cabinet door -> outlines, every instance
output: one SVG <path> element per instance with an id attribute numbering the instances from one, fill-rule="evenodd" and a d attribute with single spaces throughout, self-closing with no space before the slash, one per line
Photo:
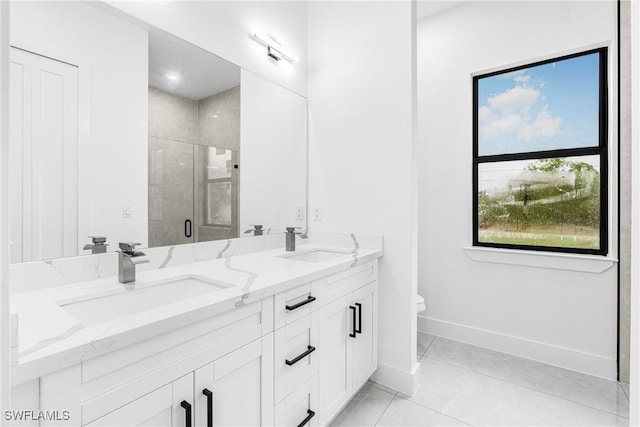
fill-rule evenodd
<path id="1" fill-rule="evenodd" d="M 320 369 L 319 379 L 320 415 L 319 421 L 321 425 L 327 424 L 350 398 L 352 389 L 351 354 L 351 346 L 348 340 L 354 340 L 348 336 L 353 327 L 352 320 L 352 312 L 350 308 L 351 295 L 347 295 L 325 306 L 320 313 L 320 343 L 319 347 Z"/>
<path id="2" fill-rule="evenodd" d="M 354 392 L 362 386 L 377 368 L 377 287 L 375 282 L 354 291 L 352 302 L 356 308 L 357 314 L 356 338 L 351 340 L 352 350 L 352 357 L 353 387 Z"/>
<path id="3" fill-rule="evenodd" d="M 208 426 L 208 396 L 202 392 L 206 389 L 212 393 L 212 426 L 267 426 L 273 424 L 273 372 L 271 366 L 273 362 L 273 336 L 270 334 L 231 353 L 196 371 L 195 388 L 196 416 L 196 426 Z"/>
<path id="4" fill-rule="evenodd" d="M 200 427 L 210 425 L 209 420 L 213 414 L 214 368 L 213 362 L 195 371 L 194 384 L 195 421 L 195 426 Z"/>
<path id="5" fill-rule="evenodd" d="M 152 392 L 92 422 L 86 427 L 109 426 L 148 426 L 177 427 L 186 426 L 186 409 L 180 405 L 183 400 L 190 403 L 193 392 L 193 375 L 189 374 Z"/>

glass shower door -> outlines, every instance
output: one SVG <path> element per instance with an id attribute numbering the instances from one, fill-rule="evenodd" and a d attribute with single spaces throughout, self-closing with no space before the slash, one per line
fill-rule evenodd
<path id="1" fill-rule="evenodd" d="M 199 200 L 198 205 L 199 215 L 198 213 L 197 241 L 207 241 L 233 238 L 238 237 L 238 184 L 237 151 L 214 147 L 204 146 L 198 146 L 198 161 L 199 167 L 196 193 Z"/>
<path id="2" fill-rule="evenodd" d="M 194 208 L 194 152 L 195 146 L 191 144 L 150 137 L 149 142 L 149 246 L 152 247 L 191 243 L 195 241 Z"/>
<path id="3" fill-rule="evenodd" d="M 233 238 L 238 237 L 238 151 L 186 143 L 150 137 L 149 144 L 149 246 L 154 247 Z"/>

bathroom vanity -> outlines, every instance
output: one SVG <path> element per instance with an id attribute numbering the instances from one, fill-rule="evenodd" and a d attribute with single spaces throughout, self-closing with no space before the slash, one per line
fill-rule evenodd
<path id="1" fill-rule="evenodd" d="M 309 229 L 306 64 L 276 64 L 254 37 L 241 30 L 209 22 L 204 33 L 179 24 L 182 7 L 179 3 L 140 8 L 117 2 L 17 2 L 11 6 L 12 120 L 26 130 L 12 134 L 11 241 L 11 356 L 12 406 L 11 425 L 123 426 L 132 425 L 208 426 L 217 425 L 327 425 L 377 368 L 377 262 L 382 253 L 382 237 L 315 233 L 285 251 L 284 229 L 289 226 L 288 249 L 296 243 L 296 228 Z M 73 132 L 62 132 L 65 157 L 50 156 L 31 135 L 51 134 L 48 129 L 31 129 L 31 112 L 48 117 L 63 116 Z M 23 70 L 67 69 L 70 84 L 47 80 L 52 86 L 78 89 L 52 103 L 39 96 L 40 75 Z M 116 249 L 126 242 L 139 242 L 150 263 L 130 267 L 120 281 L 135 280 L 135 284 L 119 284 Z M 200 3 L 201 13 L 215 17 L 261 14 L 258 5 Z M 290 16 L 307 16 L 306 8 L 289 3 Z M 63 180 L 41 180 L 39 175 L 63 176 Z M 31 194 L 48 196 L 30 206 Z M 248 231 L 257 237 L 235 239 Z"/>
<path id="2" fill-rule="evenodd" d="M 368 248 L 315 244 L 313 238 L 291 253 L 282 247 L 142 272 L 133 288 L 120 284 L 115 277 L 15 294 L 13 301 L 19 324 L 21 315 L 29 321 L 18 328 L 18 342 L 32 347 L 18 350 L 20 354 L 13 367 L 13 408 L 55 413 L 57 420 L 41 421 L 41 425 L 81 425 L 85 426 L 142 425 L 202 426 L 220 425 L 327 425 L 377 368 L 377 265 L 383 246 Z M 56 321 L 67 322 L 58 336 L 46 336 Z M 34 327 L 40 315 L 44 331 Z M 41 301 L 56 301 L 49 308 Z"/>

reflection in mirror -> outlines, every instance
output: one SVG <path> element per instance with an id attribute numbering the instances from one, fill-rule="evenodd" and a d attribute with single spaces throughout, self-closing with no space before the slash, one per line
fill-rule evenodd
<path id="1" fill-rule="evenodd" d="M 118 250 L 118 242 L 139 241 L 142 247 L 171 245 L 250 235 L 241 233 L 253 224 L 263 224 L 265 232 L 283 230 L 285 226 L 306 227 L 307 99 L 154 27 L 113 10 L 107 3 L 34 1 L 12 2 L 10 10 L 10 209 L 10 263 L 92 254 L 92 236 L 106 236 L 106 251 Z"/>
<path id="2" fill-rule="evenodd" d="M 91 241 L 87 236 L 106 236 L 109 250 L 116 250 L 118 241 L 147 242 L 147 164 L 148 34 L 146 30 L 84 2 L 12 2 L 10 6 L 10 125 L 11 169 L 10 238 L 12 263 L 87 254 L 92 251 L 82 249 Z"/>
<path id="3" fill-rule="evenodd" d="M 163 246 L 238 237 L 238 212 L 240 129 L 240 71 L 238 67 L 170 35 L 157 31 L 151 31 L 149 37 L 149 223 L 149 247 Z"/>

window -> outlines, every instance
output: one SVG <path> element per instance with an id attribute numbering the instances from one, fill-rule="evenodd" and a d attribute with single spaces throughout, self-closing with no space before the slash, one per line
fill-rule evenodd
<path id="1" fill-rule="evenodd" d="M 473 77 L 473 169 L 474 189 L 473 240 L 474 246 L 540 250 L 603 255 L 607 254 L 607 49 L 603 48 Z"/>
<path id="2" fill-rule="evenodd" d="M 204 178 L 204 208 L 202 224 L 206 226 L 221 227 L 231 227 L 234 208 L 233 203 L 232 185 L 233 181 L 232 174 L 235 156 L 234 151 L 222 148 L 210 147 L 206 147 Z"/>

